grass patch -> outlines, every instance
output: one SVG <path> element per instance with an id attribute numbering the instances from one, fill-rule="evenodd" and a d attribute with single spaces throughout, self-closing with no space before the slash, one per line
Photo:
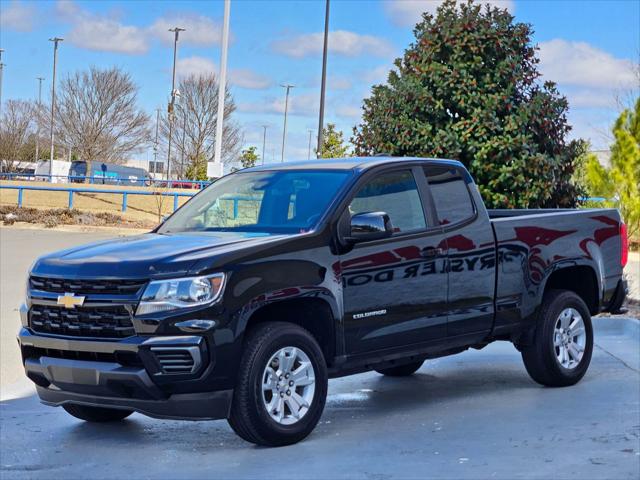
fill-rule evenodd
<path id="1" fill-rule="evenodd" d="M 133 220 L 125 218 L 120 215 L 109 212 L 89 212 L 76 209 L 66 209 L 62 208 L 52 209 L 40 209 L 25 207 L 19 208 L 16 206 L 4 205 L 0 205 L 0 220 L 5 225 L 11 225 L 17 222 L 21 222 L 37 224 L 42 224 L 48 228 L 52 228 L 62 225 L 110 226 L 126 228 L 150 228 L 154 226 L 154 222 L 146 220 Z"/>

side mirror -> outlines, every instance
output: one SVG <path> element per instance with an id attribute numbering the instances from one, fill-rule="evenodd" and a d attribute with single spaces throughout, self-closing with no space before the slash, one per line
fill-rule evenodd
<path id="1" fill-rule="evenodd" d="M 351 231 L 348 240 L 354 243 L 359 242 L 376 240 L 390 237 L 393 233 L 393 227 L 390 219 L 387 213 L 383 212 L 368 212 L 364 213 L 356 214 L 351 217 Z"/>

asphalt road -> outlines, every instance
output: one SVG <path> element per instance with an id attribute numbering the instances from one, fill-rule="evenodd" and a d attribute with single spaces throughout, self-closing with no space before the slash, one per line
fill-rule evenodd
<path id="1" fill-rule="evenodd" d="M 640 330 L 637 322 L 615 318 L 595 320 L 597 345 L 589 372 L 577 386 L 561 389 L 542 388 L 528 378 L 517 351 L 508 343 L 495 343 L 480 351 L 473 351 L 427 362 L 413 378 L 393 379 L 370 373 L 331 381 L 326 409 L 317 430 L 303 443 L 277 449 L 256 448 L 235 436 L 225 422 L 183 422 L 154 420 L 136 414 L 120 424 L 92 425 L 74 419 L 60 409 L 41 406 L 22 373 L 14 336 L 19 323 L 15 310 L 22 296 L 26 269 L 37 254 L 106 236 L 45 231 L 0 229 L 1 328 L 0 427 L 0 478 L 247 478 L 353 478 L 372 479 L 415 478 L 640 478 Z"/>

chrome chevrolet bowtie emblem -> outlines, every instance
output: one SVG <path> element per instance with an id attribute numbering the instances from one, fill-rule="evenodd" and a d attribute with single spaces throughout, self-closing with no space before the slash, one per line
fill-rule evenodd
<path id="1" fill-rule="evenodd" d="M 78 296 L 76 297 L 74 293 L 65 293 L 65 295 L 58 296 L 57 301 L 57 305 L 63 305 L 65 308 L 70 309 L 74 308 L 77 306 L 82 306 L 84 302 L 85 298 L 84 296 Z"/>

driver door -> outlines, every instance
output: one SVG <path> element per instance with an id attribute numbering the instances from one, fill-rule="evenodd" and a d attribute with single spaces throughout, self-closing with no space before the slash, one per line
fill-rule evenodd
<path id="1" fill-rule="evenodd" d="M 447 330 L 447 314 L 446 309 L 447 289 L 446 242 L 440 228 L 428 220 L 426 204 L 426 182 L 422 169 L 406 168 L 379 173 L 359 187 L 349 206 L 349 214 L 380 211 L 389 215 L 394 231 L 390 238 L 359 243 L 349 252 L 340 257 L 343 290 L 345 344 L 348 355 L 425 342 L 445 338 Z"/>

